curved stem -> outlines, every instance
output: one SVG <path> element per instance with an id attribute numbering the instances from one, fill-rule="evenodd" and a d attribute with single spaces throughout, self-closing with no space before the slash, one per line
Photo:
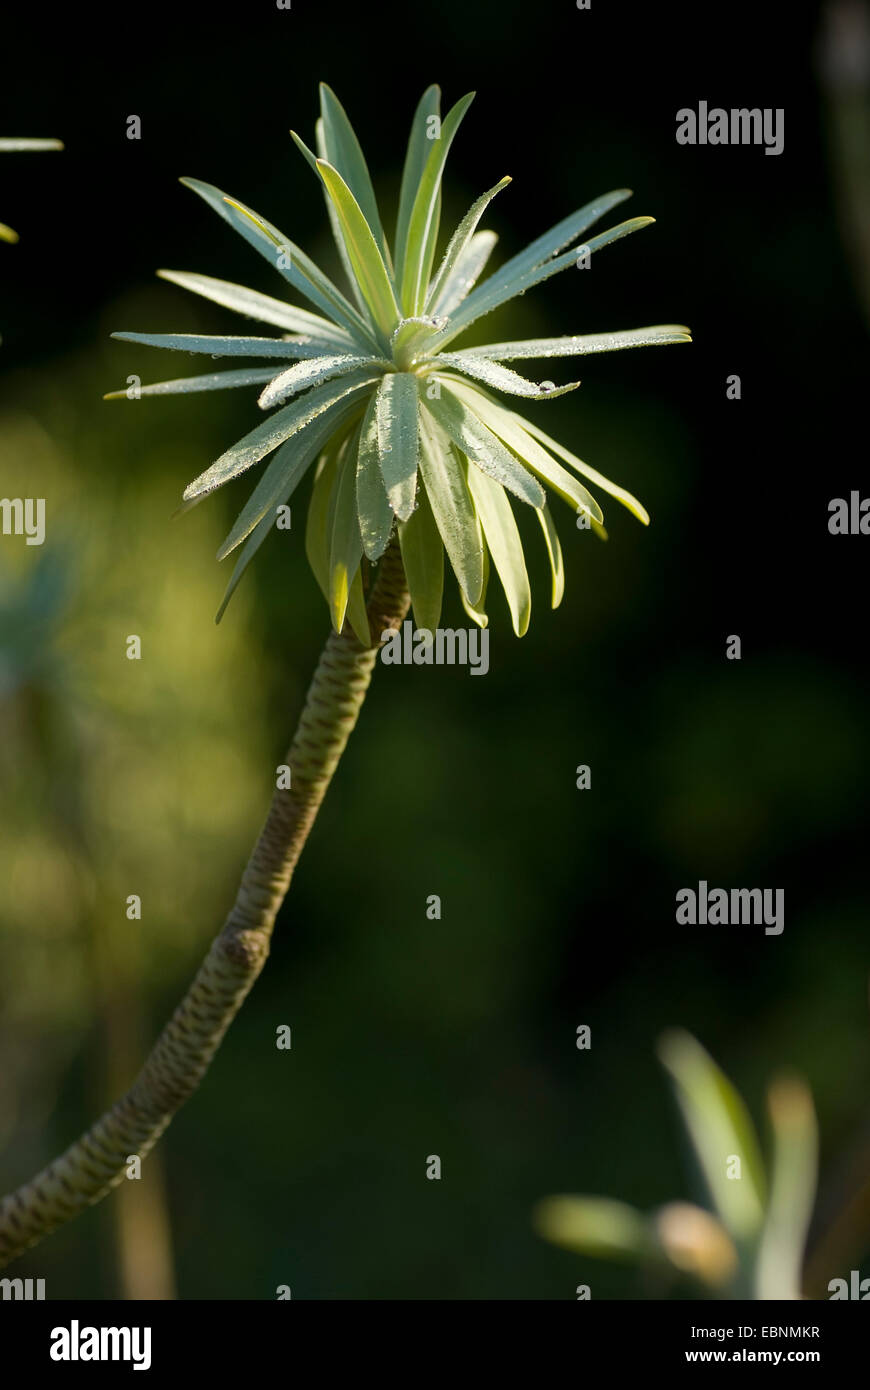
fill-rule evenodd
<path id="1" fill-rule="evenodd" d="M 313 822 L 360 711 L 374 669 L 383 629 L 399 627 L 410 605 L 398 546 L 395 539 L 380 562 L 368 609 L 373 647 L 363 648 L 346 622 L 342 635 L 331 633 L 316 669 L 286 761 L 291 770 L 292 789 L 276 791 L 264 825 L 243 874 L 235 902 L 223 928 L 214 941 L 188 991 L 161 1034 L 130 1089 L 93 1126 L 42 1172 L 0 1202 L 0 1268 L 106 1194 L 123 1179 L 129 1156 L 147 1154 L 183 1103 L 197 1089 L 224 1035 L 266 962 L 273 925 Z"/>

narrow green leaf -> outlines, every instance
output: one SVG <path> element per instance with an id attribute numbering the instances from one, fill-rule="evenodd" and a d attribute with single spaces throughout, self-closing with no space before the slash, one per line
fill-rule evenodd
<path id="1" fill-rule="evenodd" d="M 361 334 L 366 341 L 370 332 L 361 317 L 341 293 L 300 248 L 275 227 L 238 200 L 230 198 L 214 186 L 192 179 L 181 179 L 182 183 L 194 191 L 273 266 L 293 287 L 331 319 L 353 335 Z"/>
<path id="2" fill-rule="evenodd" d="M 559 539 L 548 505 L 544 504 L 537 512 L 544 535 L 550 563 L 552 579 L 552 589 L 551 608 L 556 609 L 560 604 L 564 595 L 565 585 L 565 580 L 563 556 Z"/>
<path id="3" fill-rule="evenodd" d="M 215 623 L 219 624 L 234 593 L 245 571 L 253 558 L 272 530 L 273 516 L 266 514 L 251 533 L 236 562 L 222 600 L 215 617 Z"/>
<path id="4" fill-rule="evenodd" d="M 752 1240 L 761 1228 L 765 1203 L 765 1177 L 758 1142 L 751 1119 L 739 1094 L 695 1038 L 682 1030 L 674 1030 L 661 1037 L 658 1048 L 660 1059 L 674 1081 L 678 1103 L 712 1201 L 725 1226 L 738 1243 Z M 740 1181 L 728 1177 L 729 1162 L 734 1155 L 742 1161 Z"/>
<path id="5" fill-rule="evenodd" d="M 481 600 L 484 582 L 484 546 L 481 530 L 469 489 L 461 457 L 449 438 L 426 409 L 421 409 L 419 420 L 421 451 L 421 473 L 437 526 L 459 584 L 470 604 L 475 605 Z"/>
<path id="6" fill-rule="evenodd" d="M 326 343 L 346 347 L 354 341 L 347 331 L 329 320 L 244 286 L 199 274 L 158 269 L 157 276 L 244 316 L 285 329 L 295 334 L 304 334 L 321 341 L 320 351 Z"/>
<path id="7" fill-rule="evenodd" d="M 314 143 L 317 147 L 317 154 L 307 146 L 302 137 L 294 131 L 290 131 L 290 135 L 317 179 L 329 220 L 329 228 L 351 291 L 363 318 L 368 318 L 368 309 L 347 252 L 347 248 L 335 212 L 335 207 L 318 170 L 317 161 L 327 159 L 327 149 L 324 138 L 324 122 L 318 121 L 314 127 L 315 135 Z"/>
<path id="8" fill-rule="evenodd" d="M 323 122 L 320 118 L 316 124 L 316 136 L 317 154 L 312 151 L 294 130 L 289 131 L 292 138 L 314 173 L 324 200 L 332 234 L 347 280 L 359 309 L 364 317 L 368 318 L 368 310 L 348 255 L 347 249 L 333 202 L 320 175 L 317 160 L 327 158 L 323 130 Z"/>
<path id="9" fill-rule="evenodd" d="M 261 393 L 258 403 L 262 409 L 269 409 L 292 396 L 332 379 L 363 368 L 374 370 L 390 365 L 383 359 L 345 354 L 335 354 L 299 362 L 274 377 L 267 388 Z"/>
<path id="10" fill-rule="evenodd" d="M 435 313 L 435 306 L 442 295 L 458 263 L 465 252 L 475 232 L 481 217 L 493 198 L 511 182 L 511 178 L 507 175 L 475 201 L 458 226 L 448 245 L 440 267 L 429 289 L 426 302 L 427 310 Z"/>
<path id="11" fill-rule="evenodd" d="M 416 625 L 434 632 L 438 625 L 442 608 L 444 573 L 444 548 L 424 485 L 420 486 L 418 505 L 407 520 L 398 524 L 400 547 Z"/>
<path id="12" fill-rule="evenodd" d="M 548 358 L 574 356 L 613 351 L 637 346 L 670 344 L 691 341 L 690 329 L 679 325 L 662 325 L 653 327 L 609 333 L 526 340 L 485 345 L 464 349 L 462 355 L 503 361 L 527 358 Z"/>
<path id="13" fill-rule="evenodd" d="M 306 556 L 312 571 L 324 597 L 329 605 L 329 559 L 330 531 L 329 526 L 330 504 L 335 481 L 338 453 L 343 441 L 332 439 L 324 449 L 318 463 L 306 519 L 305 544 Z"/>
<path id="14" fill-rule="evenodd" d="M 447 278 L 437 300 L 431 303 L 432 316 L 450 316 L 471 291 L 482 273 L 498 240 L 497 235 L 490 231 L 482 231 L 474 234 Z"/>
<path id="15" fill-rule="evenodd" d="M 386 547 L 392 530 L 394 515 L 388 499 L 381 470 L 377 414 L 377 394 L 372 394 L 362 423 L 358 450 L 356 479 L 358 512 L 363 550 L 370 560 L 377 561 Z"/>
<path id="16" fill-rule="evenodd" d="M 339 402 L 282 445 L 273 456 L 217 554 L 218 560 L 223 560 L 244 540 L 266 514 L 273 516 L 277 507 L 288 502 L 298 484 L 329 438 L 354 409 Z"/>
<path id="17" fill-rule="evenodd" d="M 364 648 L 372 648 L 372 641 L 366 606 L 366 601 L 362 582 L 361 563 L 359 563 L 351 581 L 347 610 L 347 620 L 361 644 Z"/>
<path id="18" fill-rule="evenodd" d="M 250 432 L 223 454 L 185 489 L 184 500 L 212 491 L 248 469 L 342 398 L 358 395 L 376 380 L 370 375 L 362 374 L 358 378 L 355 373 L 352 378 L 343 378 L 310 391 L 306 395 L 286 406 Z"/>
<path id="19" fill-rule="evenodd" d="M 594 199 L 553 226 L 502 265 L 487 282 L 487 287 L 500 290 L 550 259 L 578 240 L 587 229 L 613 208 L 633 195 L 630 189 L 617 189 Z"/>
<path id="20" fill-rule="evenodd" d="M 377 433 L 381 472 L 390 504 L 400 521 L 407 520 L 413 510 L 416 494 L 419 441 L 417 379 L 409 373 L 389 373 L 382 377 L 376 400 Z"/>
<path id="21" fill-rule="evenodd" d="M 645 525 L 649 524 L 649 515 L 645 508 L 631 493 L 617 485 L 569 451 L 562 445 L 548 436 L 536 425 L 520 416 L 514 418 L 527 433 L 533 436 L 578 472 L 619 501 L 639 520 Z"/>
<path id="22" fill-rule="evenodd" d="M 493 361 L 461 352 L 437 354 L 432 360 L 434 366 L 455 370 L 482 382 L 490 388 L 518 396 L 535 399 L 553 399 L 576 389 L 581 383 L 577 381 L 558 386 L 553 383 L 540 383 L 531 381 Z"/>
<path id="23" fill-rule="evenodd" d="M 402 283 L 407 246 L 408 230 L 413 207 L 431 146 L 428 134 L 432 118 L 440 119 L 440 88 L 433 84 L 424 93 L 417 107 L 412 123 L 402 178 L 394 247 L 395 253 L 395 278 L 398 285 Z"/>
<path id="24" fill-rule="evenodd" d="M 238 558 L 215 619 L 216 624 L 220 622 L 231 598 L 249 564 L 273 528 L 273 516 L 266 514 L 251 533 Z M 362 644 L 367 647 L 371 645 L 360 573 L 358 569 L 352 582 L 348 610 L 348 618 Z M 323 574 L 328 576 L 328 555 L 323 560 Z"/>
<path id="25" fill-rule="evenodd" d="M 170 515 L 170 520 L 175 520 L 186 514 L 191 510 L 202 504 L 206 499 L 207 495 L 203 495 L 180 503 Z"/>
<path id="26" fill-rule="evenodd" d="M 773 1131 L 773 1155 L 771 1188 L 757 1265 L 755 1297 L 760 1300 L 799 1300 L 802 1296 L 802 1273 L 805 1243 L 815 1201 L 818 1158 L 818 1132 L 812 1097 L 806 1085 L 797 1078 L 783 1077 L 772 1084 L 768 1094 L 768 1105 Z"/>
<path id="27" fill-rule="evenodd" d="M 296 344 L 280 338 L 254 338 L 185 334 L 146 334 L 134 332 L 114 332 L 110 336 L 114 339 L 170 350 L 207 354 L 215 357 L 230 356 L 274 357 L 291 360 L 299 355 Z M 322 354 L 323 349 L 320 344 L 317 351 Z"/>
<path id="28" fill-rule="evenodd" d="M 330 558 L 331 522 L 334 515 L 335 480 L 339 453 L 344 441 L 336 443 L 333 439 L 321 455 L 309 505 L 306 523 L 305 545 L 308 561 L 326 601 L 330 606 Z M 347 609 L 347 617 L 359 641 L 366 647 L 372 646 L 360 571 L 358 565 L 351 581 Z M 352 458 L 354 441 L 349 444 Z"/>
<path id="29" fill-rule="evenodd" d="M 528 433 L 525 420 L 486 396 L 475 387 L 456 382 L 452 387 L 460 397 L 488 428 L 544 482 L 555 490 L 566 502 L 585 511 L 595 523 L 601 524 L 603 516 L 598 502 L 579 480 L 562 468 Z"/>
<path id="30" fill-rule="evenodd" d="M 426 399 L 423 403 L 426 409 L 468 458 L 497 482 L 506 487 L 523 501 L 534 507 L 540 507 L 545 500 L 545 495 L 538 482 L 483 421 L 477 409 L 477 400 L 464 394 L 462 385 L 448 378 L 433 377 L 442 384 L 440 399 Z"/>
<path id="31" fill-rule="evenodd" d="M 487 600 L 487 593 L 490 570 L 489 561 L 489 554 L 484 542 L 482 546 L 483 562 L 483 575 L 481 595 L 476 604 L 470 603 L 461 585 L 459 587 L 460 598 L 464 609 L 471 620 L 482 629 L 488 628 L 488 617 L 484 607 Z M 466 477 L 468 474 L 468 467 L 466 467 Z"/>
<path id="32" fill-rule="evenodd" d="M 560 1196 L 545 1199 L 535 1208 L 534 1225 L 541 1236 L 555 1244 L 581 1254 L 633 1262 L 647 1259 L 654 1250 L 646 1217 L 634 1208 L 622 1202 L 607 1198 Z"/>
<path id="33" fill-rule="evenodd" d="M 506 283 L 496 284 L 496 276 L 491 277 L 471 293 L 451 317 L 449 326 L 439 338 L 439 345 L 444 345 L 478 319 L 492 312 L 502 304 L 564 270 L 577 265 L 577 247 L 529 270 L 522 275 Z M 610 244 L 653 223 L 655 219 L 648 217 L 639 217 L 614 226 L 584 244 L 584 252 L 590 255 Z"/>
<path id="34" fill-rule="evenodd" d="M 64 150 L 63 142 L 55 139 L 37 138 L 11 138 L 5 137 L 0 140 L 0 152 L 6 153 L 13 152 L 33 152 L 53 150 Z"/>
<path id="35" fill-rule="evenodd" d="M 425 246 L 422 264 L 429 269 L 426 271 L 427 279 L 423 286 L 420 298 L 420 311 L 424 308 L 429 275 L 435 259 L 440 228 L 442 205 L 442 191 L 439 186 L 435 203 L 433 216 L 430 220 L 429 229 Z"/>
<path id="36" fill-rule="evenodd" d="M 197 193 L 237 231 L 297 290 L 323 310 L 326 316 L 352 332 L 361 326 L 359 317 L 338 289 L 305 253 L 276 227 L 241 201 L 223 193 L 213 186 L 190 179 L 181 179 L 183 183 Z"/>
<path id="37" fill-rule="evenodd" d="M 249 564 L 273 528 L 274 516 L 270 509 L 261 518 L 251 532 L 238 557 L 222 601 L 215 618 L 216 623 L 220 622 L 231 598 Z M 322 580 L 309 553 L 311 565 L 326 596 L 326 586 L 328 578 L 328 554 L 324 551 L 322 562 Z M 306 530 L 306 552 L 309 552 L 309 528 L 311 524 L 311 506 L 309 509 Z M 196 505 L 200 498 L 184 506 Z M 328 506 L 328 490 L 325 499 L 325 506 Z M 342 438 L 340 431 L 337 438 L 339 442 Z"/>
<path id="38" fill-rule="evenodd" d="M 318 159 L 318 168 L 335 209 L 350 261 L 373 320 L 387 341 L 401 315 L 386 265 L 370 228 L 354 196 L 338 172 L 327 162 Z"/>
<path id="39" fill-rule="evenodd" d="M 352 580 L 359 567 L 362 549 L 357 510 L 356 485 L 357 430 L 341 449 L 331 507 L 329 579 L 329 593 L 330 609 L 334 630 L 340 633 L 346 616 Z"/>
<path id="40" fill-rule="evenodd" d="M 367 314 L 359 313 L 315 264 L 294 246 L 292 255 L 289 245 L 280 239 L 281 235 L 274 227 L 242 204 L 227 197 L 225 202 L 264 235 L 263 253 L 268 256 L 266 241 L 273 243 L 276 268 L 295 284 L 299 279 L 299 270 L 303 269 L 302 279 L 308 283 L 308 288 L 300 287 L 300 291 L 313 300 L 317 298 L 327 304 L 328 311 L 336 322 L 345 326 L 360 344 L 376 343 Z"/>
<path id="41" fill-rule="evenodd" d="M 138 387 L 138 396 L 144 397 L 192 393 L 239 387 L 263 383 L 270 380 L 274 374 L 274 369 L 260 367 L 219 372 L 187 378 L 182 378 Z M 103 400 L 130 399 L 127 388 L 104 394 Z"/>
<path id="42" fill-rule="evenodd" d="M 407 245 L 401 282 L 401 300 L 407 315 L 418 315 L 424 306 L 435 246 L 441 180 L 446 159 L 457 129 L 474 96 L 471 92 L 460 100 L 450 111 L 442 124 L 439 138 L 430 142 L 431 146 L 420 179 L 408 225 Z"/>
<path id="43" fill-rule="evenodd" d="M 326 160 L 340 175 L 355 199 L 379 247 L 386 266 L 390 265 L 390 256 L 380 219 L 377 203 L 368 168 L 361 147 L 344 109 L 329 86 L 320 83 L 321 113 Z"/>
<path id="44" fill-rule="evenodd" d="M 469 486 L 483 530 L 485 540 L 506 596 L 516 636 L 522 637 L 528 629 L 531 611 L 531 592 L 521 540 L 514 516 L 503 487 L 479 470 L 471 468 L 468 475 Z"/>

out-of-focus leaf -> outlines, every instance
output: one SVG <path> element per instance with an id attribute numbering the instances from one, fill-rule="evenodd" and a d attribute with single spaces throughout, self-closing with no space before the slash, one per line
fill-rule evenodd
<path id="1" fill-rule="evenodd" d="M 738 1256 L 733 1242 L 721 1223 L 709 1212 L 691 1203 L 673 1201 L 660 1209 L 653 1218 L 653 1230 L 664 1254 L 677 1271 L 691 1275 L 715 1291 L 728 1287 L 738 1272 Z"/>
<path id="2" fill-rule="evenodd" d="M 540 1235 L 554 1243 L 576 1252 L 597 1257 L 621 1259 L 632 1262 L 645 1258 L 652 1250 L 646 1218 L 634 1208 L 620 1201 L 599 1197 L 575 1196 L 555 1196 L 540 1202 L 535 1209 L 534 1224 Z"/>
<path id="3" fill-rule="evenodd" d="M 5 137 L 0 139 L 0 152 L 4 153 L 15 152 L 32 152 L 64 149 L 63 143 L 58 139 Z"/>
<path id="4" fill-rule="evenodd" d="M 801 1298 L 801 1277 L 805 1243 L 814 1204 L 817 1177 L 818 1135 L 812 1097 L 804 1083 L 795 1078 L 784 1078 L 773 1083 L 767 1096 L 773 1134 L 773 1151 L 770 1194 L 757 1264 L 756 1297 L 763 1300 L 795 1300 Z"/>
<path id="5" fill-rule="evenodd" d="M 658 1047 L 660 1059 L 674 1081 L 677 1099 L 697 1157 L 700 1169 L 714 1206 L 726 1228 L 738 1244 L 754 1241 L 760 1230 L 765 1206 L 765 1178 L 759 1146 L 751 1119 L 739 1094 L 697 1040 L 683 1030 L 672 1030 L 661 1038 Z M 735 1159 L 740 1160 L 739 1176 L 733 1176 Z"/>

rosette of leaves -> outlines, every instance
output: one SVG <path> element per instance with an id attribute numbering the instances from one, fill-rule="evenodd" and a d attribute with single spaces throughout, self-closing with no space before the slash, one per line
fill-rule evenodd
<path id="1" fill-rule="evenodd" d="M 740 1095 L 695 1037 L 676 1029 L 659 1040 L 659 1057 L 671 1078 L 708 1206 L 675 1200 L 648 1214 L 613 1198 L 559 1195 L 540 1202 L 535 1213 L 536 1229 L 548 1240 L 584 1255 L 639 1264 L 665 1275 L 687 1277 L 712 1297 L 769 1300 L 801 1299 L 804 1250 L 816 1192 L 818 1138 L 813 1102 L 806 1084 L 794 1077 L 781 1077 L 770 1085 L 767 1098 L 772 1141 L 769 1164 L 765 1163 L 752 1119 Z"/>
<path id="2" fill-rule="evenodd" d="M 482 280 L 497 237 L 478 226 L 491 201 L 511 180 L 504 177 L 474 202 L 438 257 L 442 175 L 450 147 L 474 94 L 463 97 L 441 121 L 439 88 L 425 91 L 412 124 L 393 238 L 388 241 L 365 159 L 342 105 L 324 85 L 313 150 L 292 133 L 323 194 L 349 291 L 339 289 L 288 236 L 235 198 L 193 178 L 182 180 L 271 264 L 308 307 L 297 307 L 234 283 L 186 272 L 160 271 L 163 278 L 283 333 L 271 336 L 118 333 L 113 336 L 149 346 L 264 363 L 143 386 L 138 394 L 152 396 L 259 385 L 259 406 L 270 414 L 186 487 L 183 503 L 190 505 L 270 458 L 217 557 L 239 553 L 218 619 L 246 567 L 309 469 L 316 468 L 306 527 L 306 550 L 338 632 L 347 617 L 361 641 L 369 643 L 361 562 L 378 562 L 396 531 L 418 626 L 436 628 L 442 607 L 445 552 L 469 618 L 483 626 L 490 565 L 501 580 L 517 635 L 528 628 L 532 593 L 512 503 L 530 507 L 540 522 L 552 570 L 552 605 L 559 605 L 564 587 L 562 553 L 548 502 L 548 490 L 583 514 L 600 533 L 604 515 L 587 482 L 618 500 L 645 524 L 649 518 L 641 503 L 502 401 L 503 396 L 539 401 L 557 398 L 580 385 L 529 380 L 506 362 L 569 358 L 631 347 L 690 341 L 681 325 L 495 343 L 463 349 L 459 341 L 469 328 L 501 305 L 654 221 L 649 217 L 629 218 L 581 242 L 592 226 L 631 194 L 620 188 L 582 206 Z"/>

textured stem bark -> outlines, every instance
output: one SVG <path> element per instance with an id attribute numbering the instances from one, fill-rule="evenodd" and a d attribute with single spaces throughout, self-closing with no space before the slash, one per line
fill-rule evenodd
<path id="1" fill-rule="evenodd" d="M 291 770 L 292 789 L 276 791 L 265 823 L 245 869 L 233 908 L 191 985 L 127 1093 L 53 1163 L 0 1202 L 0 1268 L 107 1193 L 123 1179 L 129 1155 L 146 1155 L 184 1102 L 197 1089 L 225 1033 L 266 962 L 273 925 L 307 837 L 360 710 L 377 660 L 382 630 L 399 627 L 410 604 L 397 543 L 393 542 L 380 562 L 368 609 L 373 646 L 364 649 L 346 623 L 342 635 L 331 633 L 315 672 L 286 761 Z"/>

